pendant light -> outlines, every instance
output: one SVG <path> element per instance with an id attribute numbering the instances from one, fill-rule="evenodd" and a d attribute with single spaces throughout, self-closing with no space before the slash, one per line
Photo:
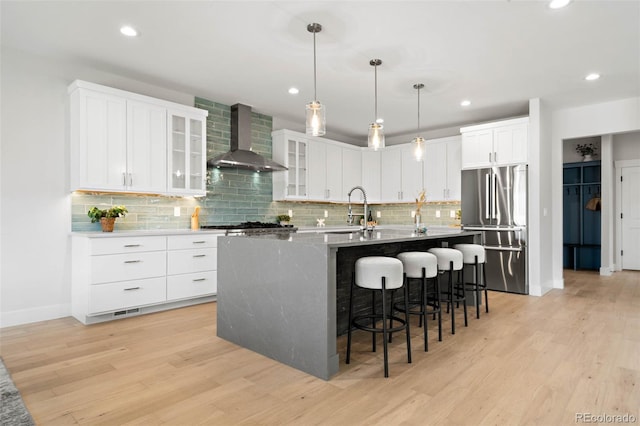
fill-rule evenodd
<path id="1" fill-rule="evenodd" d="M 377 66 L 381 65 L 382 61 L 379 59 L 373 59 L 368 63 L 374 67 L 375 79 L 375 113 L 374 122 L 369 126 L 368 137 L 368 147 L 377 150 L 385 147 L 385 139 L 383 129 L 383 125 L 378 122 L 377 99 Z"/>
<path id="2" fill-rule="evenodd" d="M 420 131 L 420 89 L 424 88 L 424 84 L 418 83 L 413 85 L 413 88 L 417 90 L 418 94 L 418 106 L 417 110 L 418 114 L 418 119 L 417 136 L 412 141 L 412 145 L 414 156 L 417 161 L 422 161 L 424 157 L 425 147 L 425 140 L 419 135 Z"/>
<path id="3" fill-rule="evenodd" d="M 316 68 L 316 34 L 322 30 L 322 26 L 317 23 L 307 24 L 307 30 L 313 34 L 314 58 L 314 100 L 306 105 L 306 134 L 313 136 L 323 136 L 326 131 L 326 120 L 324 107 L 317 99 Z"/>

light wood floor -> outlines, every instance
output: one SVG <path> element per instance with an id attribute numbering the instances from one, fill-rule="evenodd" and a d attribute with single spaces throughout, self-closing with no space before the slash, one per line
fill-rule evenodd
<path id="1" fill-rule="evenodd" d="M 470 315 L 469 328 L 459 327 L 455 337 L 445 332 L 443 342 L 437 342 L 435 328 L 430 324 L 430 352 L 423 353 L 421 330 L 413 326 L 413 364 L 407 364 L 403 335 L 397 335 L 390 352 L 390 379 L 383 378 L 381 350 L 376 354 L 369 353 L 369 335 L 356 332 L 352 365 L 344 365 L 345 338 L 337 340 L 341 358 L 340 373 L 329 381 L 320 380 L 217 338 L 214 303 L 85 327 L 71 318 L 1 329 L 1 355 L 36 422 L 41 425 L 87 424 L 96 425 L 156 425 L 312 424 L 499 425 L 534 424 L 545 425 L 576 424 L 576 413 L 633 415 L 640 423 L 640 272 L 620 272 L 605 278 L 591 272 L 565 271 L 565 290 L 554 290 L 540 298 L 491 292 L 489 314 Z"/>

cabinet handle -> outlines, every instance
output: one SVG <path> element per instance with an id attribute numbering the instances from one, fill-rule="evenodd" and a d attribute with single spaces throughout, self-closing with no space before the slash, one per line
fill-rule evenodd
<path id="1" fill-rule="evenodd" d="M 125 288 L 124 291 L 129 291 L 138 290 L 142 288 L 138 286 L 138 287 Z"/>
<path id="2" fill-rule="evenodd" d="M 489 152 L 489 160 L 488 160 L 490 164 L 492 161 L 492 154 L 493 153 Z"/>
<path id="3" fill-rule="evenodd" d="M 494 162 L 497 162 L 497 152 L 494 152 Z"/>
<path id="4" fill-rule="evenodd" d="M 198 254 L 200 255 L 193 255 L 194 259 L 195 258 L 205 257 L 207 255 L 203 254 Z"/>
<path id="5" fill-rule="evenodd" d="M 199 282 L 204 281 L 207 279 L 205 278 L 199 278 L 191 280 L 194 282 Z"/>
<path id="6" fill-rule="evenodd" d="M 132 173 L 129 173 L 129 186 L 133 186 L 132 179 Z"/>
<path id="7" fill-rule="evenodd" d="M 122 174 L 122 185 L 125 186 L 126 186 L 126 175 L 124 171 Z"/>
<path id="8" fill-rule="evenodd" d="M 138 247 L 141 245 L 139 244 L 128 244 L 124 245 L 125 248 Z"/>
<path id="9" fill-rule="evenodd" d="M 142 261 L 140 260 L 126 260 L 128 261 L 124 261 L 124 263 L 128 264 L 139 263 Z"/>
<path id="10" fill-rule="evenodd" d="M 192 244 L 202 244 L 206 242 L 207 241 L 193 241 Z"/>

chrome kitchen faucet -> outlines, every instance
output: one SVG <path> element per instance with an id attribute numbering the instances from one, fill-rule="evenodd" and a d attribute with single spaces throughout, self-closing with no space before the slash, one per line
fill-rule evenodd
<path id="1" fill-rule="evenodd" d="M 351 195 L 354 190 L 358 189 L 362 192 L 364 200 L 364 212 L 363 223 L 360 230 L 367 230 L 367 222 L 368 204 L 367 199 L 366 192 L 362 186 L 354 186 L 348 193 L 348 219 L 347 221 L 349 225 L 353 225 L 353 216 L 351 204 Z"/>

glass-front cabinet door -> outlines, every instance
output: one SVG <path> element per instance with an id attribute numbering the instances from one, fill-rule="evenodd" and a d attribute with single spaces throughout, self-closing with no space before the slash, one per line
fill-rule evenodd
<path id="1" fill-rule="evenodd" d="M 288 153 L 289 159 L 288 163 L 289 171 L 289 177 L 287 189 L 287 196 L 293 198 L 307 198 L 307 142 L 303 140 L 288 139 Z"/>
<path id="2" fill-rule="evenodd" d="M 206 187 L 205 183 L 206 173 L 205 155 L 206 151 L 205 117 L 191 117 L 183 113 L 169 111 L 169 153 L 168 157 L 169 175 L 168 181 L 169 193 L 177 195 L 185 195 L 202 196 L 206 195 Z"/>

